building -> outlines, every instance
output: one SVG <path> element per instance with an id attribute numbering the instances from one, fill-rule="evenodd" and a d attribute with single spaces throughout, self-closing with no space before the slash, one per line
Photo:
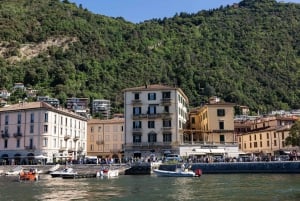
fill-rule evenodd
<path id="1" fill-rule="evenodd" d="M 124 118 L 116 118 L 112 119 L 105 120 L 95 119 L 90 119 L 87 124 L 88 129 L 87 130 L 87 156 L 95 156 L 99 158 L 105 159 L 112 158 L 120 160 L 123 156 L 123 152 L 122 147 L 124 143 Z"/>
<path id="2" fill-rule="evenodd" d="M 179 154 L 179 148 L 182 143 L 183 145 L 183 131 L 187 122 L 188 110 L 188 99 L 187 97 L 180 88 L 161 85 L 147 85 L 133 88 L 128 88 L 124 90 L 125 130 L 125 141 L 124 145 L 125 157 L 148 157 L 150 154 L 154 154 L 158 157 L 162 156 L 167 153 Z"/>
<path id="3" fill-rule="evenodd" d="M 86 138 L 87 120 L 81 116 L 67 110 L 55 108 L 48 104 L 43 102 L 25 102 L 2 108 L 0 108 L 0 129 L 1 133 L 0 144 L 0 158 L 7 164 L 11 164 L 12 160 L 16 164 L 29 164 L 36 163 L 38 158 L 50 163 L 68 160 L 76 160 L 82 157 L 86 154 Z"/>
<path id="4" fill-rule="evenodd" d="M 211 99 L 210 98 L 210 102 L 198 108 L 192 109 L 189 115 L 188 129 L 185 130 L 184 141 L 187 146 L 183 146 L 181 151 L 181 155 L 205 155 L 209 154 L 216 155 L 221 155 L 225 157 L 238 157 L 238 149 L 237 138 L 234 131 L 234 104 L 220 101 L 220 99 L 215 97 Z"/>
<path id="5" fill-rule="evenodd" d="M 7 99 L 10 97 L 11 93 L 5 89 L 1 89 L 3 90 L 0 90 L 0 98 Z"/>
<path id="6" fill-rule="evenodd" d="M 59 107 L 60 103 L 58 99 L 54 98 L 50 98 L 49 96 L 38 96 L 37 99 L 37 101 L 41 101 L 49 104 L 53 106 L 54 107 Z"/>
<path id="7" fill-rule="evenodd" d="M 269 155 L 275 155 L 273 154 L 280 150 L 290 151 L 296 148 L 285 145 L 285 140 L 289 135 L 290 127 L 295 123 L 298 118 L 294 116 L 271 116 L 269 117 L 261 117 L 251 121 L 249 120 L 245 122 L 235 122 L 237 128 L 239 127 L 241 128 L 243 124 L 247 124 L 249 129 L 244 132 L 240 132 L 239 137 L 239 149 L 246 153 L 248 153 L 256 156 Z"/>
<path id="8" fill-rule="evenodd" d="M 97 116 L 102 119 L 109 119 L 111 116 L 111 104 L 110 100 L 100 99 L 94 99 L 92 103 L 92 114 L 95 116 Z"/>
<path id="9" fill-rule="evenodd" d="M 87 113 L 88 115 L 90 112 L 88 105 L 89 103 L 88 98 L 78 98 L 74 97 L 72 98 L 67 98 L 66 101 L 66 108 L 76 113 L 87 117 Z"/>

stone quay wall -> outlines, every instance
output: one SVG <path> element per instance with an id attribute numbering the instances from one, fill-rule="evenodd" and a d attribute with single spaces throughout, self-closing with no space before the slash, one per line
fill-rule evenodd
<path id="1" fill-rule="evenodd" d="M 300 173 L 300 161 L 287 161 L 285 162 L 246 162 L 224 163 L 196 163 L 190 164 L 192 170 L 201 169 L 204 175 L 205 174 L 216 174 L 239 173 Z M 164 170 L 175 171 L 176 167 L 180 167 L 180 165 L 167 165 L 163 164 L 161 165 L 160 165 L 159 169 Z"/>

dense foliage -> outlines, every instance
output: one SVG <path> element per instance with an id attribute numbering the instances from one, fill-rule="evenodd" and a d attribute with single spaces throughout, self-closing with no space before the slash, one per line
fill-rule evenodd
<path id="1" fill-rule="evenodd" d="M 183 89 L 189 98 L 191 106 L 197 106 L 204 102 L 212 95 L 220 96 L 226 101 L 249 106 L 252 110 L 266 112 L 275 109 L 285 109 L 300 108 L 300 4 L 278 3 L 274 0 L 244 0 L 238 4 L 207 11 L 200 11 L 194 14 L 180 13 L 171 18 L 149 20 L 138 24 L 127 22 L 121 18 L 113 18 L 94 14 L 83 8 L 67 1 L 51 0 L 1 0 L 0 5 L 0 54 L 0 88 L 11 89 L 15 82 L 23 82 L 25 85 L 39 90 L 39 95 L 48 95 L 58 98 L 63 102 L 68 97 L 81 97 L 110 99 L 117 110 L 122 107 L 122 89 L 141 85 L 155 83 L 175 85 Z M 66 39 L 67 49 L 64 45 L 49 46 L 34 57 L 26 58 L 21 51 L 25 44 L 37 45 L 56 38 L 61 40 Z M 16 56 L 21 59 L 15 61 Z"/>

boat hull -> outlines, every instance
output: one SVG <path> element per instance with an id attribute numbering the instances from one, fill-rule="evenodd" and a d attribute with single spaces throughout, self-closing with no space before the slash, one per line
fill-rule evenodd
<path id="1" fill-rule="evenodd" d="M 153 173 L 155 173 L 155 175 L 162 177 L 195 177 L 198 176 L 194 173 L 196 172 L 188 171 L 177 172 L 175 171 L 168 171 L 155 169 L 154 168 Z"/>

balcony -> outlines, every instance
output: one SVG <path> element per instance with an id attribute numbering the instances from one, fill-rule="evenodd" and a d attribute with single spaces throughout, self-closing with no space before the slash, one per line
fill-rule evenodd
<path id="1" fill-rule="evenodd" d="M 18 138 L 22 137 L 22 133 L 18 132 L 19 133 L 15 133 L 12 135 L 16 138 Z"/>
<path id="2" fill-rule="evenodd" d="M 32 145 L 28 146 L 25 146 L 25 150 L 27 150 L 32 151 L 36 149 L 36 147 Z"/>
<path id="3" fill-rule="evenodd" d="M 171 105 L 171 103 L 172 99 L 170 98 L 165 98 L 161 99 L 161 104 L 164 105 Z"/>
<path id="4" fill-rule="evenodd" d="M 62 152 L 66 150 L 66 147 L 60 147 L 59 150 L 59 152 Z"/>
<path id="5" fill-rule="evenodd" d="M 132 100 L 132 104 L 134 105 L 138 104 L 142 104 L 142 101 L 138 99 L 134 99 L 136 100 Z"/>
<path id="6" fill-rule="evenodd" d="M 79 147 L 77 151 L 79 153 L 84 151 L 83 147 Z"/>
<path id="7" fill-rule="evenodd" d="M 163 132 L 164 131 L 167 131 L 172 130 L 172 127 L 162 127 Z"/>
<path id="8" fill-rule="evenodd" d="M 64 140 L 67 140 L 71 138 L 71 135 L 65 135 L 64 138 Z"/>
<path id="9" fill-rule="evenodd" d="M 2 133 L 1 135 L 3 139 L 6 139 L 10 137 L 11 136 L 7 133 Z"/>
<path id="10" fill-rule="evenodd" d="M 75 136 L 73 139 L 73 141 L 78 141 L 80 137 L 79 136 Z"/>
<path id="11" fill-rule="evenodd" d="M 132 117 L 134 120 L 139 119 L 148 118 L 148 115 L 146 114 L 133 114 L 133 117 Z"/>
<path id="12" fill-rule="evenodd" d="M 69 148 L 68 151 L 69 153 L 74 152 L 77 150 L 74 148 Z"/>
<path id="13" fill-rule="evenodd" d="M 97 145 L 101 145 L 105 143 L 104 142 L 103 140 L 97 140 L 96 143 Z"/>

